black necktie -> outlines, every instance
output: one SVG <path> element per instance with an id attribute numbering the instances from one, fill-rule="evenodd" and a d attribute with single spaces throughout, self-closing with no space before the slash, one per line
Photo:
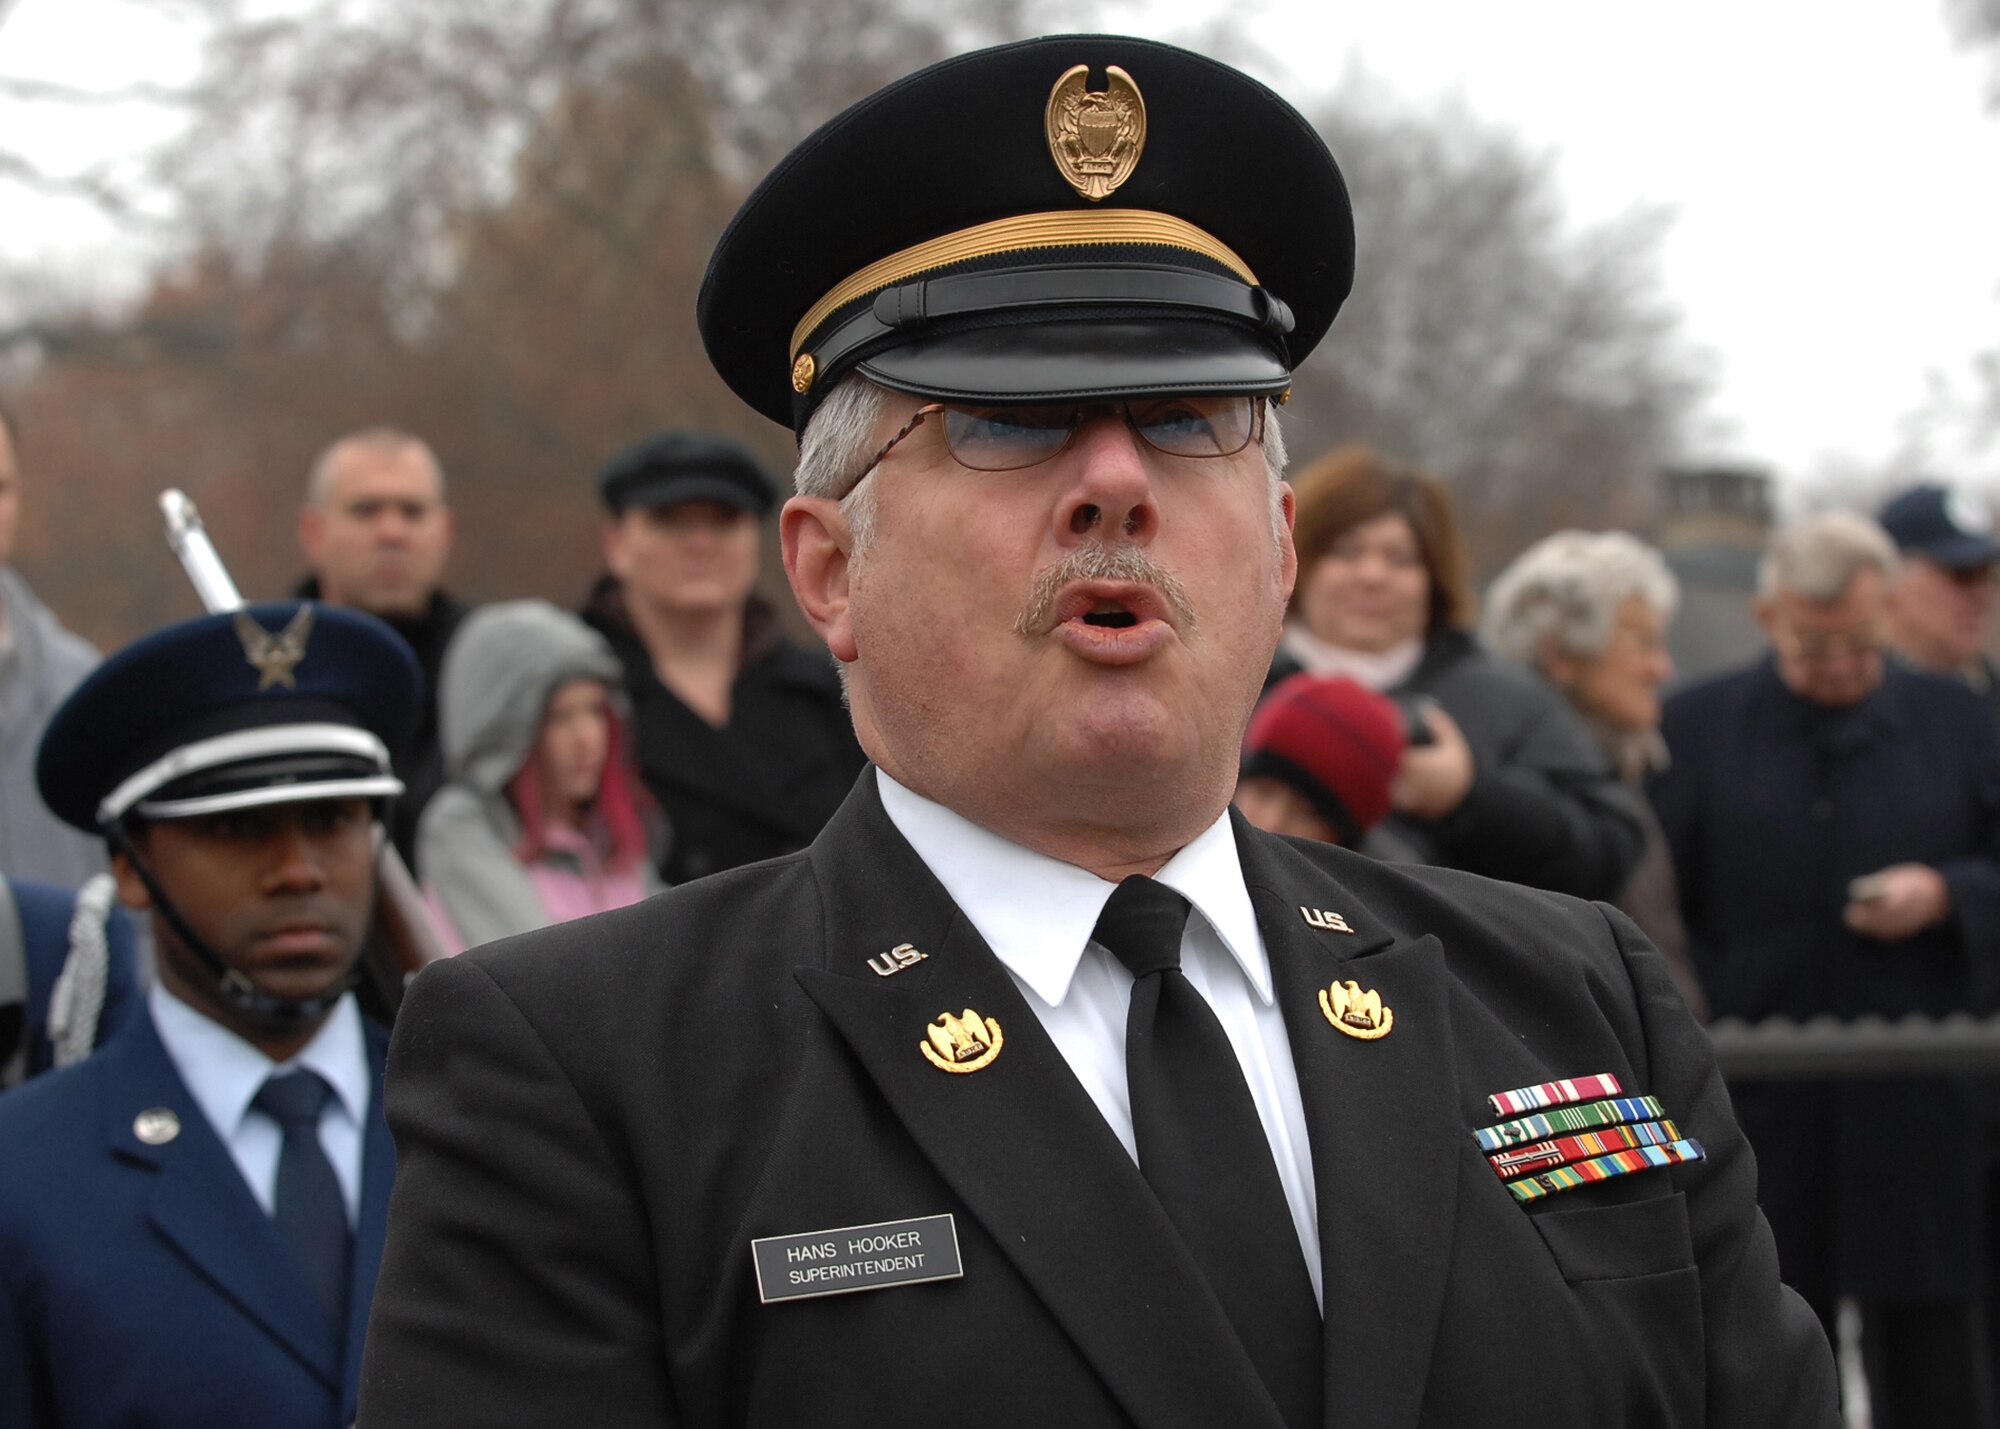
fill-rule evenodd
<path id="1" fill-rule="evenodd" d="M 1092 937 L 1130 970 L 1134 978 L 1126 1034 L 1127 1073 L 1140 1168 L 1208 1280 L 1291 1429 L 1317 1427 L 1322 1421 L 1321 1317 L 1270 1146 L 1234 1050 L 1213 1011 L 1180 970 L 1180 945 L 1190 906 L 1179 893 L 1137 874 L 1120 883 L 1101 914 Z"/>
<path id="2" fill-rule="evenodd" d="M 276 1185 L 274 1218 L 280 1230 L 302 1259 L 312 1288 L 326 1308 L 337 1335 L 345 1334 L 352 1236 L 337 1175 L 319 1140 L 320 1114 L 333 1091 L 319 1075 L 307 1070 L 271 1076 L 253 1099 L 252 1106 L 277 1122 L 283 1133 Z"/>

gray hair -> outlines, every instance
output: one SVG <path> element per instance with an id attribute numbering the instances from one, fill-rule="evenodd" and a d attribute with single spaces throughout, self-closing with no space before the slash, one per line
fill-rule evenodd
<path id="1" fill-rule="evenodd" d="M 336 472 L 341 463 L 352 455 L 366 454 L 384 458 L 412 454 L 419 456 L 432 472 L 440 501 L 445 497 L 444 471 L 428 444 L 413 434 L 389 426 L 379 426 L 350 433 L 335 440 L 318 455 L 310 469 L 305 500 L 308 507 L 324 508 L 331 494 Z"/>
<path id="2" fill-rule="evenodd" d="M 1544 538 L 1520 554 L 1491 585 L 1486 599 L 1480 634 L 1499 652 L 1530 667 L 1538 665 L 1546 642 L 1553 639 L 1563 653 L 1588 660 L 1602 654 L 1615 628 L 1618 610 L 1635 595 L 1664 621 L 1671 619 L 1679 600 L 1679 585 L 1658 551 L 1627 533 L 1565 530 Z"/>
<path id="3" fill-rule="evenodd" d="M 840 500 L 840 510 L 850 529 L 856 553 L 867 547 L 873 537 L 876 484 L 860 480 L 862 463 L 873 454 L 871 446 L 888 402 L 889 391 L 855 372 L 843 378 L 815 410 L 802 436 L 793 484 L 799 495 Z M 1274 532 L 1280 526 L 1281 482 L 1289 458 L 1276 406 L 1266 409 L 1261 448 L 1269 478 Z"/>
<path id="4" fill-rule="evenodd" d="M 1765 598 L 1787 591 L 1815 603 L 1838 599 L 1865 568 L 1877 569 L 1887 581 L 1894 579 L 1900 564 L 1894 543 L 1874 520 L 1851 511 L 1833 510 L 1812 514 L 1783 525 L 1771 535 L 1759 569 L 1758 594 Z"/>
<path id="5" fill-rule="evenodd" d="M 888 403 L 889 391 L 857 373 L 845 377 L 822 402 L 811 417 L 802 436 L 793 482 L 798 495 L 839 500 L 857 547 L 866 546 L 873 535 L 874 484 L 860 481 L 860 464 L 871 455 L 870 445 Z"/>

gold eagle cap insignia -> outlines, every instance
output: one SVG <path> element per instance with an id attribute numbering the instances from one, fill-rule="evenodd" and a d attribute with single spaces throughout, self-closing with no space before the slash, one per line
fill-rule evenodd
<path id="1" fill-rule="evenodd" d="M 1378 993 L 1372 989 L 1364 991 L 1353 981 L 1334 983 L 1319 993 L 1319 1004 L 1329 1023 L 1341 1032 L 1361 1040 L 1375 1040 L 1387 1035 L 1394 1025 L 1393 1010 L 1384 1006 Z"/>
<path id="2" fill-rule="evenodd" d="M 969 1073 L 984 1069 L 999 1055 L 1004 1041 L 1001 1028 L 995 1019 L 981 1017 L 968 1007 L 958 1017 L 946 1012 L 926 1028 L 926 1041 L 919 1044 L 923 1056 L 941 1070 L 952 1073 Z"/>
<path id="3" fill-rule="evenodd" d="M 1128 180 L 1142 155 L 1148 125 L 1143 97 L 1129 74 L 1117 65 L 1106 67 L 1106 89 L 1094 92 L 1088 88 L 1089 66 L 1078 63 L 1061 76 L 1050 93 L 1045 112 L 1045 133 L 1051 156 L 1067 183 L 1087 201 L 1100 202 Z"/>
<path id="4" fill-rule="evenodd" d="M 308 604 L 303 606 L 282 631 L 274 634 L 265 630 L 244 609 L 235 612 L 234 627 L 249 664 L 259 672 L 259 693 L 276 685 L 295 689 L 294 669 L 305 658 L 307 641 L 314 622 L 314 608 Z"/>

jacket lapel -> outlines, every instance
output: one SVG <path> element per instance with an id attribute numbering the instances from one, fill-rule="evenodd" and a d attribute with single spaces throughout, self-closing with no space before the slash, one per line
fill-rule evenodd
<path id="1" fill-rule="evenodd" d="M 157 1036 L 150 1016 L 142 1009 L 113 1046 L 99 1055 L 108 1059 L 105 1133 L 108 1151 L 119 1160 L 151 1172 L 155 1179 L 147 1210 L 154 1228 L 192 1267 L 329 1386 L 338 1386 L 340 1369 L 331 1328 L 275 1224 L 254 1199 L 233 1159 L 185 1088 Z M 161 1145 L 140 1141 L 134 1125 L 141 1112 L 164 1108 L 178 1120 L 178 1133 Z"/>
<path id="2" fill-rule="evenodd" d="M 1277 1413 L 1219 1306 L 1150 1190 L 1004 968 L 884 814 L 872 775 L 864 779 L 811 851 L 826 910 L 825 968 L 799 968 L 798 981 L 836 1028 L 912 1137 L 1092 1364 L 1135 1422 L 1150 1429 L 1227 1424 L 1279 1428 Z M 982 1071 L 953 1075 L 934 1066 L 920 1053 L 928 1023 L 969 1008 L 1001 1026 L 1001 1053 Z M 927 957 L 890 977 L 876 975 L 867 962 L 906 942 Z"/>
<path id="3" fill-rule="evenodd" d="M 382 1112 L 383 1077 L 387 1038 L 373 1023 L 363 1023 L 371 1071 L 371 1100 L 364 1128 L 360 1213 L 355 1235 L 343 1380 L 343 1420 L 353 1420 L 356 1406 L 346 1397 L 358 1390 L 358 1379 L 370 1307 L 384 1244 L 389 1202 L 395 1174 L 394 1144 Z"/>
<path id="4" fill-rule="evenodd" d="M 1449 982 L 1436 938 L 1394 935 L 1333 877 L 1282 843 L 1238 821 L 1236 825 L 1244 872 L 1268 951 L 1301 1087 L 1316 1185 L 1324 1290 L 1328 1422 L 1344 1429 L 1385 1429 L 1417 1423 L 1445 1289 L 1456 1213 L 1460 1125 L 1449 1014 Z M 1394 1018 L 1389 1032 L 1373 1041 L 1346 1035 L 1331 1024 L 1319 1005 L 1320 990 L 1349 979 L 1378 994 Z M 1314 912 L 1337 913 L 1352 933 L 1308 923 Z"/>

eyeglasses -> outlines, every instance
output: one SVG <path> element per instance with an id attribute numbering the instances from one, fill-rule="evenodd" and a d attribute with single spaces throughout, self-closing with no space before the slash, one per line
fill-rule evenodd
<path id="1" fill-rule="evenodd" d="M 1990 564 L 1965 567 L 1939 566 L 1939 571 L 1948 582 L 1962 589 L 1971 590 L 1985 589 L 2000 582 L 2000 568 Z"/>
<path id="2" fill-rule="evenodd" d="M 1885 645 L 1883 633 L 1879 629 L 1866 628 L 1857 631 L 1836 633 L 1790 630 L 1779 631 L 1777 638 L 1781 651 L 1789 657 L 1802 663 L 1817 665 L 1828 664 L 1839 660 L 1869 657 L 1879 653 Z"/>
<path id="3" fill-rule="evenodd" d="M 940 415 L 945 444 L 953 459 L 969 469 L 994 472 L 1024 469 L 1052 459 L 1068 448 L 1086 423 L 1115 411 L 1145 447 L 1175 457 L 1212 458 L 1236 455 L 1261 437 L 1266 398 L 1249 396 L 1202 396 L 1136 399 L 1117 402 L 996 407 L 964 407 L 943 403 L 924 404 L 880 449 L 846 489 L 850 492 L 928 418 Z"/>

